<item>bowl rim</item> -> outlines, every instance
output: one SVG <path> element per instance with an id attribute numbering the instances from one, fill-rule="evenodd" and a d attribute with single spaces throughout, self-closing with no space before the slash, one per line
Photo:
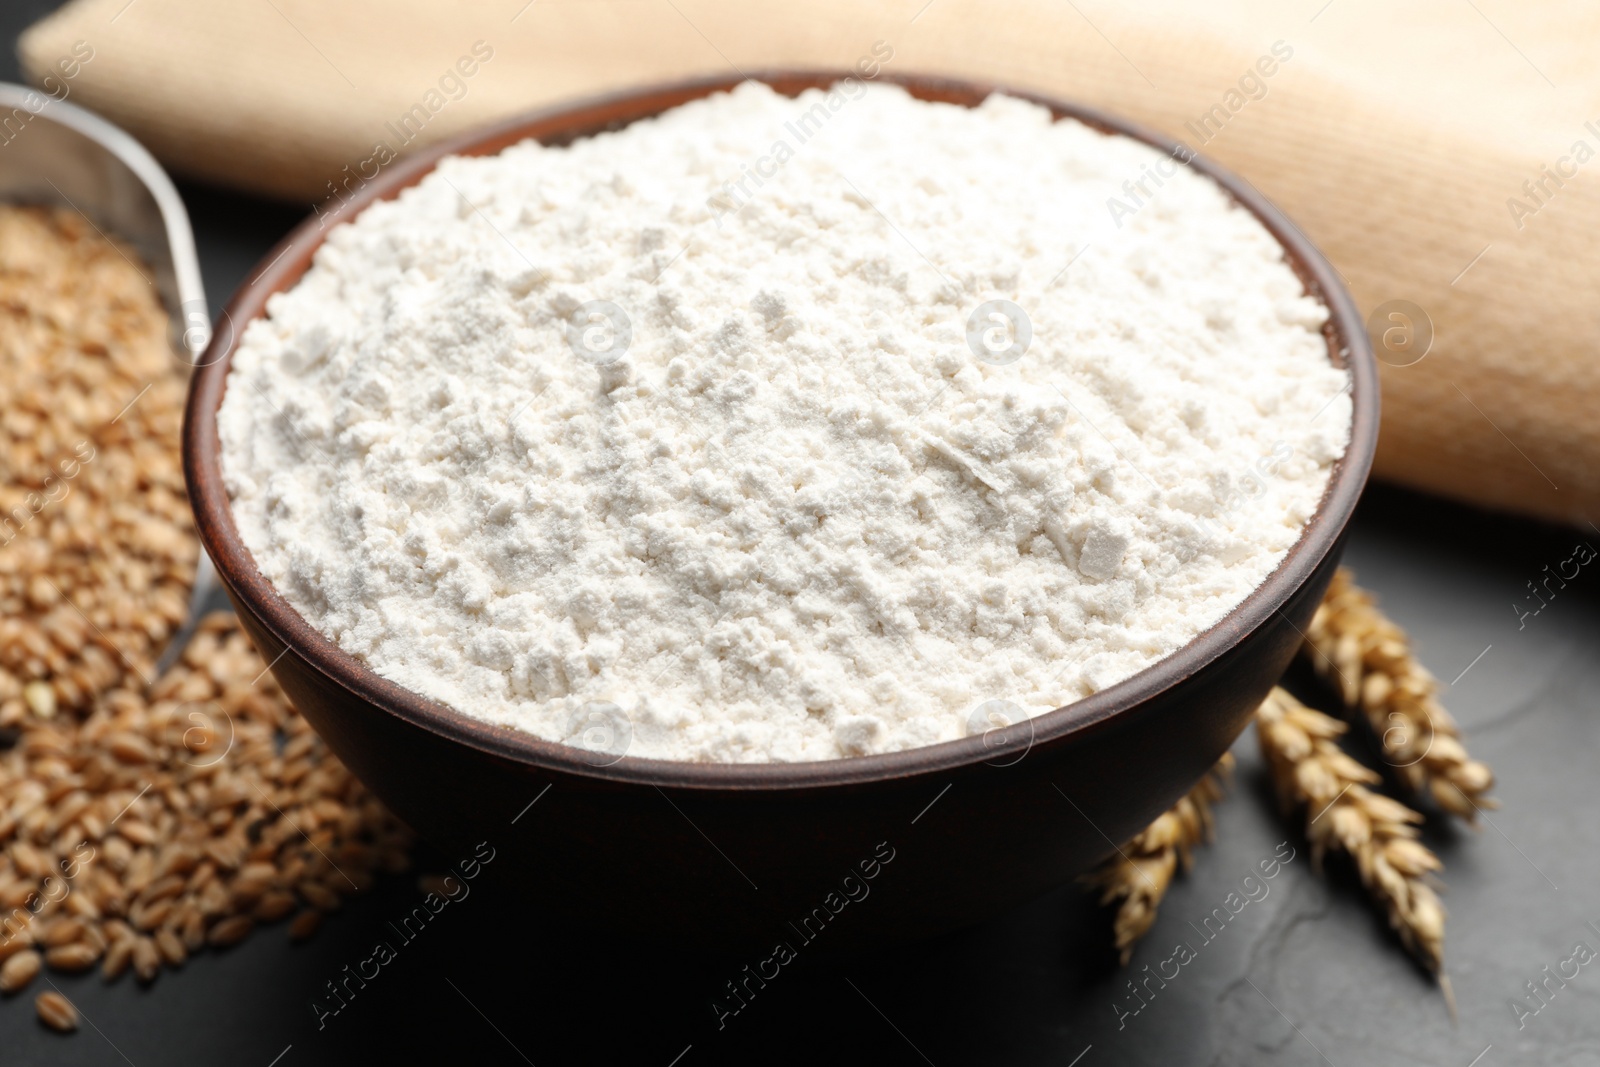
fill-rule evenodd
<path id="1" fill-rule="evenodd" d="M 1377 367 L 1362 318 L 1336 270 L 1302 232 L 1249 182 L 1183 144 L 1130 121 L 1067 100 L 992 83 L 916 73 L 882 72 L 874 80 L 899 85 L 920 98 L 973 106 L 995 91 L 1027 100 L 1107 134 L 1130 137 L 1179 158 L 1217 183 L 1270 231 L 1304 285 L 1330 312 L 1323 330 L 1331 361 L 1351 374 L 1352 421 L 1345 455 L 1334 464 L 1323 498 L 1282 561 L 1250 595 L 1212 626 L 1150 667 L 1095 694 L 999 730 L 901 751 L 807 762 L 699 763 L 626 755 L 596 767 L 581 749 L 508 727 L 482 722 L 383 678 L 313 628 L 264 578 L 237 532 L 223 482 L 216 416 L 243 324 L 264 314 L 267 298 L 296 284 L 331 228 L 316 210 L 275 246 L 231 298 L 191 381 L 182 436 L 182 461 L 200 540 L 235 601 L 277 641 L 348 697 L 444 738 L 532 767 L 591 779 L 705 790 L 781 790 L 853 786 L 975 766 L 996 758 L 994 745 L 1038 747 L 1108 726 L 1225 656 L 1236 644 L 1271 620 L 1337 547 L 1364 487 L 1376 448 L 1379 400 Z M 654 84 L 543 107 L 446 139 L 401 159 L 356 190 L 338 207 L 336 223 L 347 221 L 371 204 L 417 184 L 447 155 L 488 155 L 532 136 L 556 144 L 615 128 L 753 79 L 790 94 L 860 76 L 849 70 L 785 69 Z"/>

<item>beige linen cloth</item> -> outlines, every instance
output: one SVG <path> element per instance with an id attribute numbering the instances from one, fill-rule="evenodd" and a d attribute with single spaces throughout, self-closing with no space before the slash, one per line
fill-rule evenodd
<path id="1" fill-rule="evenodd" d="M 890 72 L 942 73 L 1065 96 L 1142 121 L 1222 161 L 1283 207 L 1340 268 L 1364 314 L 1381 310 L 1374 338 L 1387 338 L 1379 475 L 1417 488 L 1583 526 L 1600 518 L 1600 368 L 1600 157 L 1600 5 L 1576 0 L 1443 0 L 1399 6 L 1380 0 L 865 0 L 480 0 L 454 3 L 388 0 L 77 0 L 29 30 L 19 45 L 25 71 L 129 129 L 177 172 L 319 205 L 336 183 L 372 161 L 379 145 L 400 150 L 553 101 L 683 77 L 782 67 L 848 67 L 884 41 Z M 67 82 L 56 65 L 82 40 L 94 51 Z"/>

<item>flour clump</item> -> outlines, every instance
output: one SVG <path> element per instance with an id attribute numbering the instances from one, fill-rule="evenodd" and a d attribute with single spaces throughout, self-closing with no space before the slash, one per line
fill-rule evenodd
<path id="1" fill-rule="evenodd" d="M 219 415 L 223 469 L 240 533 L 263 573 L 312 626 L 386 678 L 478 719 L 616 755 L 727 762 L 814 760 L 901 750 L 967 736 L 986 703 L 1036 716 L 1132 676 L 1210 628 L 1273 572 L 1316 508 L 1349 435 L 1348 376 L 1327 359 L 1324 306 L 1309 296 L 1268 231 L 1211 181 L 1150 148 L 997 95 L 975 110 L 918 101 L 894 87 L 853 82 L 791 100 L 755 83 L 562 148 L 520 143 L 491 158 L 449 158 L 416 186 L 331 230 L 307 274 L 243 332 Z M 1160 162 L 1163 180 L 1131 215 L 1106 203 Z"/>

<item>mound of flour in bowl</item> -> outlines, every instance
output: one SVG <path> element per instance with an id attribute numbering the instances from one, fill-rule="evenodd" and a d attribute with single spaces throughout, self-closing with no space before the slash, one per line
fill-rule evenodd
<path id="1" fill-rule="evenodd" d="M 1276 567 L 1316 507 L 1349 434 L 1347 376 L 1327 360 L 1323 305 L 1308 297 L 1266 229 L 1210 181 L 1151 149 L 998 96 L 975 110 L 916 101 L 895 87 L 850 84 L 790 100 L 754 83 L 562 149 L 523 143 L 490 158 L 450 158 L 417 186 L 331 230 L 310 271 L 242 334 L 219 417 L 225 476 L 240 533 L 266 577 L 312 625 L 384 677 L 476 718 L 618 754 L 696 761 L 795 761 L 910 749 L 1058 707 L 1148 668 L 1217 622 Z"/>

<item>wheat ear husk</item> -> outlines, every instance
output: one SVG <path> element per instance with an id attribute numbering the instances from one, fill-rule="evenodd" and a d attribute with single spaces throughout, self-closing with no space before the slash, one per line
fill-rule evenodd
<path id="1" fill-rule="evenodd" d="M 1119 904 L 1113 925 L 1115 946 L 1124 965 L 1129 962 L 1135 944 L 1154 924 L 1160 904 L 1177 870 L 1191 868 L 1193 847 L 1214 838 L 1213 804 L 1222 797 L 1234 765 L 1232 753 L 1225 753 L 1215 766 L 1182 798 L 1121 848 L 1118 853 L 1084 878 L 1086 883 L 1100 890 L 1100 904 Z"/>
<path id="2" fill-rule="evenodd" d="M 1438 807 L 1474 825 L 1479 810 L 1498 806 L 1487 794 L 1495 782 L 1489 766 L 1468 756 L 1457 724 L 1437 698 L 1438 682 L 1413 656 L 1407 634 L 1377 608 L 1374 596 L 1355 585 L 1350 570 L 1339 568 L 1307 631 L 1304 651 L 1322 676 L 1337 686 L 1348 710 L 1362 714 L 1382 746 L 1385 760 L 1416 795 L 1430 797 Z"/>
<path id="3" fill-rule="evenodd" d="M 1442 966 L 1446 912 L 1428 877 L 1443 866 L 1437 856 L 1417 839 L 1421 814 L 1370 789 L 1381 777 L 1343 752 L 1335 740 L 1347 730 L 1345 723 L 1305 706 L 1281 688 L 1274 688 L 1255 714 L 1258 739 L 1284 812 L 1304 811 L 1313 864 L 1319 868 L 1328 852 L 1343 852 L 1352 858 L 1363 885 L 1388 914 L 1389 922 L 1408 951 L 1444 983 Z"/>

